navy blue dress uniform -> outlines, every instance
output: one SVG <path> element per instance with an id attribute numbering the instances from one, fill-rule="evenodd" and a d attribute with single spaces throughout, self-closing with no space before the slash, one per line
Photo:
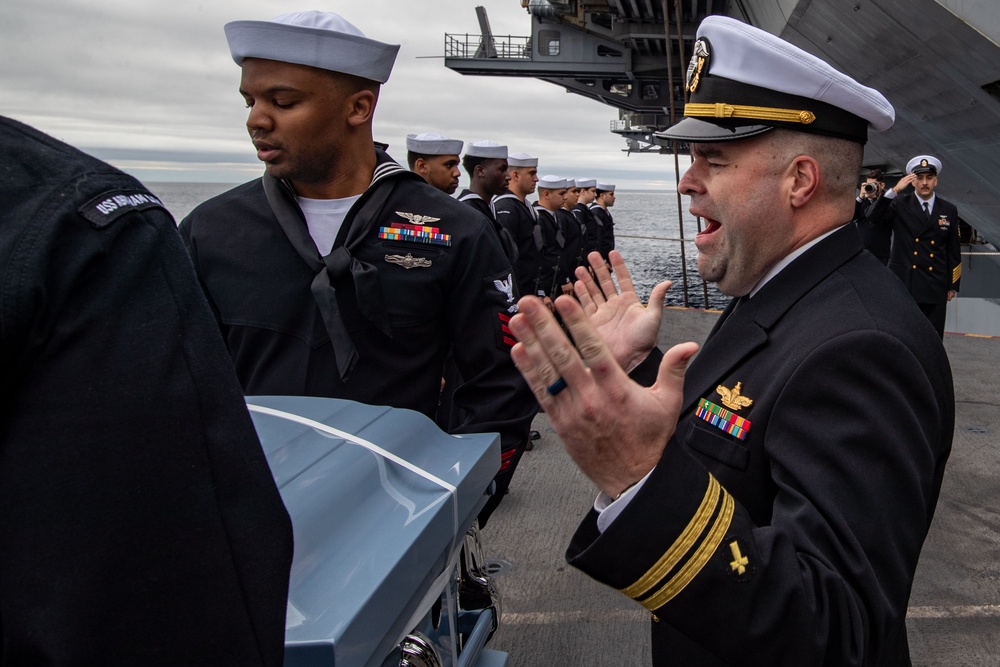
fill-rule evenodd
<path id="1" fill-rule="evenodd" d="M 913 192 L 891 198 L 883 195 L 869 208 L 867 217 L 870 224 L 890 229 L 892 233 L 892 244 L 889 268 L 898 276 L 940 335 L 944 332 L 948 291 L 959 291 L 961 275 L 961 255 L 958 211 L 955 205 L 935 194 L 932 208 L 925 209 L 923 200 Z M 930 156 L 917 156 L 907 167 L 908 173 L 940 172 L 940 162 Z"/>
<path id="2" fill-rule="evenodd" d="M 590 210 L 599 226 L 599 233 L 598 250 L 607 262 L 609 252 L 615 248 L 614 225 L 613 217 L 609 210 L 596 202 L 590 205 Z M 604 183 L 597 183 L 597 190 L 599 197 L 602 192 L 614 192 L 616 185 Z"/>
<path id="3" fill-rule="evenodd" d="M 581 229 L 582 237 L 581 254 L 582 258 L 581 265 L 586 267 L 587 263 L 586 257 L 590 253 L 599 249 L 599 240 L 600 226 L 587 205 L 579 202 L 572 208 L 572 213 L 576 217 Z M 596 180 L 590 179 L 577 179 L 575 182 L 577 187 L 583 188 L 596 187 Z"/>
<path id="4" fill-rule="evenodd" d="M 508 357 L 514 340 L 506 324 L 516 311 L 516 286 L 510 266 L 488 221 L 378 152 L 378 163 L 371 185 L 347 214 L 331 254 L 321 258 L 289 187 L 266 174 L 200 205 L 179 225 L 247 395 L 278 394 L 325 396 L 416 410 L 434 418 L 437 411 L 444 359 L 451 347 L 463 384 L 454 391 L 450 433 L 497 431 L 502 437 L 503 474 L 512 476 L 538 406 Z"/>
<path id="5" fill-rule="evenodd" d="M 450 352 L 463 383 L 448 394 L 454 404 L 443 419 L 451 433 L 499 432 L 502 449 L 498 488 L 509 482 L 525 445 L 537 404 L 510 360 L 509 349 L 515 343 L 507 324 L 517 308 L 513 271 L 488 220 L 395 163 L 385 152 L 371 145 L 369 120 L 362 130 L 339 137 L 353 155 L 372 149 L 372 179 L 340 221 L 337 234 L 321 256 L 293 190 L 294 175 L 287 182 L 274 177 L 271 163 L 263 176 L 201 204 L 181 223 L 180 230 L 226 342 L 245 393 L 333 397 L 414 410 L 436 418 L 446 357 Z M 225 27 L 232 57 L 246 71 L 246 58 L 302 65 L 380 83 L 387 81 L 398 47 L 364 37 L 360 30 L 336 14 L 310 11 L 280 16 L 272 21 L 235 21 Z M 495 494 L 483 512 L 492 511 L 502 494 Z M 331 155 L 330 170 L 338 167 Z"/>
<path id="6" fill-rule="evenodd" d="M 543 280 L 543 253 L 544 241 L 536 210 L 529 203 L 521 201 L 517 196 L 508 190 L 493 201 L 498 223 L 509 234 L 517 248 L 516 260 L 512 263 L 520 295 L 547 295 L 548 284 Z"/>
<path id="7" fill-rule="evenodd" d="M 853 220 L 862 242 L 863 246 L 885 265 L 889 263 L 892 235 L 892 226 L 875 224 L 867 218 L 867 212 L 870 206 L 874 204 L 873 200 L 858 198 L 855 203 L 855 210 Z"/>
<path id="8" fill-rule="evenodd" d="M 733 300 L 686 371 L 681 418 L 658 463 L 613 520 L 601 526 L 595 510 L 582 522 L 567 551 L 570 563 L 643 604 L 651 614 L 653 661 L 655 665 L 909 665 L 905 618 L 914 571 L 936 505 L 954 424 L 954 395 L 945 351 L 901 284 L 861 246 L 857 232 L 849 224 L 818 238 L 751 296 Z M 667 137 L 696 142 L 722 141 L 785 127 L 864 142 L 869 123 L 879 131 L 892 124 L 892 110 L 884 98 L 780 39 L 728 18 L 712 16 L 701 23 L 687 84 L 696 84 L 685 119 L 665 133 Z M 632 375 L 647 386 L 654 380 L 661 355 L 654 352 Z M 727 106 L 735 116 L 701 121 L 699 116 Z M 793 87 L 788 93 L 772 91 L 763 84 Z M 761 106 L 770 103 L 772 115 L 762 118 Z"/>
<path id="9" fill-rule="evenodd" d="M 494 203 L 485 201 L 481 196 L 467 189 L 463 189 L 458 196 L 458 200 L 470 206 L 484 216 L 488 221 L 502 247 L 504 254 L 513 267 L 517 267 L 519 254 L 519 245 L 508 230 L 499 223 L 497 213 L 494 207 Z"/>
<path id="10" fill-rule="evenodd" d="M 583 264 L 584 260 L 583 250 L 584 246 L 584 233 L 582 225 L 578 217 L 573 212 L 561 207 L 556 213 L 557 222 L 565 237 L 565 244 L 562 250 L 562 269 L 570 281 L 574 280 L 575 269 Z"/>
<path id="11" fill-rule="evenodd" d="M 20 123 L 0 117 L 0 267 L 0 546 L 0 664 L 28 665 L 281 665 L 292 540 L 291 524 L 270 473 L 221 338 L 171 218 L 158 199 L 132 177 Z"/>

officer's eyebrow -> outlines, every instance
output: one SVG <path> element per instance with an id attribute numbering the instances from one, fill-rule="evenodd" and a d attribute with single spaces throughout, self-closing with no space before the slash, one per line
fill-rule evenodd
<path id="1" fill-rule="evenodd" d="M 690 147 L 691 152 L 697 156 L 707 159 L 719 157 L 723 155 L 723 149 L 720 147 L 713 144 L 692 144 Z"/>

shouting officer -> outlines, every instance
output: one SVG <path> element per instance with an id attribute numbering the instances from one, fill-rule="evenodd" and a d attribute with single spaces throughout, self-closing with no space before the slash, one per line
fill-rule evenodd
<path id="1" fill-rule="evenodd" d="M 868 129 L 890 128 L 895 113 L 885 97 L 776 36 L 726 17 L 710 16 L 699 27 L 687 83 L 690 100 L 681 121 L 664 132 L 664 138 L 689 142 L 693 160 L 677 186 L 708 226 L 697 238 L 699 274 L 734 298 L 698 353 L 695 343 L 681 343 L 662 355 L 655 347 L 667 283 L 658 284 L 645 307 L 639 300 L 619 252 L 611 252 L 618 287 L 596 253 L 589 257 L 598 281 L 579 268 L 575 299 L 559 297 L 554 304 L 577 344 L 573 346 L 538 299 L 525 296 L 511 326 L 520 341 L 511 352 L 573 459 L 601 491 L 571 541 L 567 555 L 573 565 L 643 605 L 650 613 L 654 665 L 910 665 L 905 624 L 908 600 L 922 545 L 933 517 L 952 440 L 955 401 L 945 348 L 901 284 L 862 245 L 850 217 Z"/>

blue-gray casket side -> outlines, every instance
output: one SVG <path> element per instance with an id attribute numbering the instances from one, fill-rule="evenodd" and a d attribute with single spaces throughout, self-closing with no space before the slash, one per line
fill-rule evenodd
<path id="1" fill-rule="evenodd" d="M 286 664 L 295 657 L 297 646 L 304 664 L 378 665 L 411 628 L 407 627 L 432 599 L 435 586 L 442 587 L 466 532 L 486 499 L 485 493 L 500 465 L 499 437 L 494 434 L 451 436 L 441 432 L 431 420 L 416 412 L 335 399 L 307 397 L 247 397 L 247 402 L 271 469 L 293 522 L 295 553 L 291 574 L 286 632 Z"/>

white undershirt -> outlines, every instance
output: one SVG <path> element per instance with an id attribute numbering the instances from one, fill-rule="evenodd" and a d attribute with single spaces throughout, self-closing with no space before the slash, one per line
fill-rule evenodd
<path id="1" fill-rule="evenodd" d="M 596 525 L 602 534 L 620 514 L 643 485 L 653 470 L 625 492 L 616 500 L 601 491 L 594 503 L 594 508 L 599 514 Z M 762 287 L 807 250 L 843 227 L 843 224 L 796 249 L 774 265 L 752 289 L 748 298 L 752 298 Z"/>
<path id="2" fill-rule="evenodd" d="M 309 233 L 313 240 L 321 256 L 329 254 L 332 249 L 348 211 L 361 196 L 361 194 L 339 199 L 313 199 L 295 196 L 296 201 L 305 217 Z"/>

